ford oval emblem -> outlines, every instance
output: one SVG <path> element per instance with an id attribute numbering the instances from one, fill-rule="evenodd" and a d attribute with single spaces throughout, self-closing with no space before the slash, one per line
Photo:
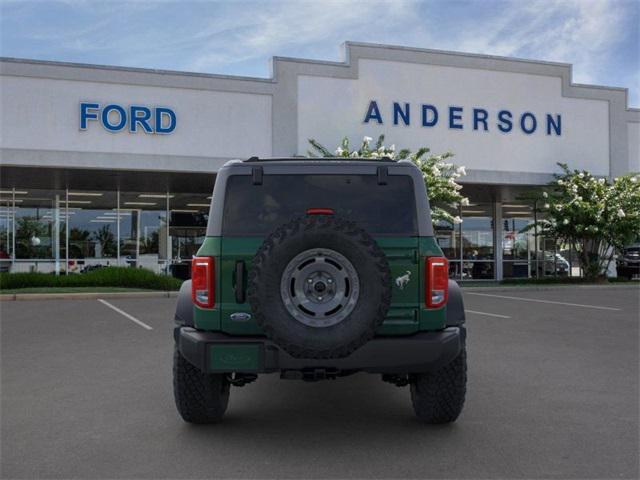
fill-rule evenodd
<path id="1" fill-rule="evenodd" d="M 246 312 L 235 312 L 230 315 L 230 319 L 235 322 L 245 322 L 250 320 L 251 318 L 251 314 Z"/>

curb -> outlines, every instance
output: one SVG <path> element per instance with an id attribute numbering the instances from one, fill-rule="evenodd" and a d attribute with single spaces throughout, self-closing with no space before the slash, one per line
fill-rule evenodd
<path id="1" fill-rule="evenodd" d="M 0 294 L 0 301 L 19 301 L 42 300 L 76 300 L 97 299 L 101 298 L 105 299 L 109 298 L 113 299 L 122 298 L 174 298 L 178 296 L 178 291 L 159 291 L 155 292 L 152 291 L 148 292 L 89 292 L 85 293 L 81 292 L 73 293 L 32 293 Z"/>
<path id="2" fill-rule="evenodd" d="M 464 291 L 505 291 L 532 290 L 536 291 L 553 290 L 560 290 L 568 288 L 585 289 L 631 289 L 640 290 L 640 282 L 633 284 L 600 284 L 578 285 L 567 284 L 549 285 L 514 285 L 510 286 L 506 285 L 486 286 L 474 286 L 466 287 L 462 284 L 460 288 Z"/>

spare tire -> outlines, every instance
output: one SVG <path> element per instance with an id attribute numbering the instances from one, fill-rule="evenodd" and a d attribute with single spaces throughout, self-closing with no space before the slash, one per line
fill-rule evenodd
<path id="1" fill-rule="evenodd" d="M 388 312 L 391 298 L 391 273 L 384 253 L 371 236 L 353 222 L 327 215 L 314 215 L 294 220 L 277 228 L 262 244 L 252 262 L 249 276 L 248 297 L 254 317 L 269 338 L 293 356 L 300 358 L 337 358 L 346 356 L 371 339 Z"/>

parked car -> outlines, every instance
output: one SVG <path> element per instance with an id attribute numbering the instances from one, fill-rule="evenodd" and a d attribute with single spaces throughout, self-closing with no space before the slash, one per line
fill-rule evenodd
<path id="1" fill-rule="evenodd" d="M 617 259 L 616 265 L 617 275 L 620 277 L 631 279 L 635 276 L 640 275 L 640 242 L 638 242 L 627 246 L 622 250 L 621 254 Z"/>
<path id="2" fill-rule="evenodd" d="M 463 407 L 466 389 L 465 315 L 460 287 L 448 278 L 448 263 L 434 237 L 426 191 L 421 171 L 409 161 L 349 159 L 286 159 L 270 160 L 252 159 L 227 163 L 217 175 L 205 241 L 192 262 L 192 279 L 182 284 L 175 316 L 174 394 L 178 412 L 187 423 L 211 423 L 221 420 L 227 408 L 231 386 L 243 386 L 265 373 L 278 373 L 282 379 L 320 380 L 346 376 L 359 372 L 381 374 L 383 381 L 409 387 L 416 417 L 428 423 L 455 422 Z"/>
<path id="3" fill-rule="evenodd" d="M 544 257 L 542 257 L 542 252 L 539 252 L 540 257 L 545 259 L 544 261 L 540 261 L 538 266 L 539 276 L 567 276 L 571 270 L 571 266 L 569 261 L 559 253 L 549 252 L 551 251 L 544 251 Z"/>

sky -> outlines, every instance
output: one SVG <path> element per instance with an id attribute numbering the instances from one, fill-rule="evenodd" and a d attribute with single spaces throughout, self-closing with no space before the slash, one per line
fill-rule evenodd
<path id="1" fill-rule="evenodd" d="M 0 0 L 0 56 L 259 77 L 270 77 L 269 61 L 273 55 L 337 61 L 342 60 L 342 42 L 357 41 L 572 63 L 574 83 L 629 87 L 629 106 L 640 107 L 640 0 L 495 0 L 451 1 L 381 0 L 215 1 L 164 1 L 20 0 Z"/>

